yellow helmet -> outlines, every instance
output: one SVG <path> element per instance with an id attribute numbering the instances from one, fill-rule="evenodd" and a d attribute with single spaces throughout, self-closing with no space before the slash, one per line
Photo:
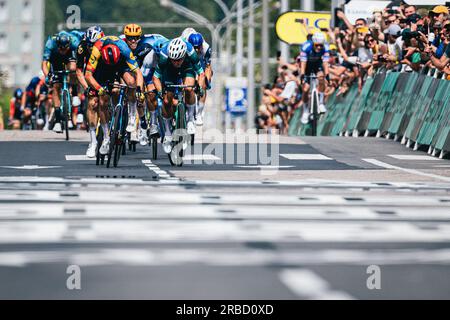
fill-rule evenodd
<path id="1" fill-rule="evenodd" d="M 129 24 L 124 27 L 124 35 L 127 36 L 141 36 L 142 34 L 142 29 L 139 25 L 135 24 Z"/>

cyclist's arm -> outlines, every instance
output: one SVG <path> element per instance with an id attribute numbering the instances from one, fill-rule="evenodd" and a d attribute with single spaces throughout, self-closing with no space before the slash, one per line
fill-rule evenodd
<path id="1" fill-rule="evenodd" d="M 205 71 L 205 76 L 209 83 L 210 82 L 211 82 L 212 77 L 213 73 L 213 71 L 211 66 L 210 64 L 206 66 Z"/>
<path id="2" fill-rule="evenodd" d="M 78 81 L 85 90 L 89 87 L 85 79 L 83 71 L 86 60 L 86 54 L 84 51 L 85 49 L 82 44 L 80 44 L 77 49 L 76 73 L 76 74 Z"/>
<path id="3" fill-rule="evenodd" d="M 43 72 L 45 77 L 47 77 L 49 73 L 48 61 L 47 60 L 43 60 L 42 63 L 41 68 Z"/>
<path id="4" fill-rule="evenodd" d="M 140 68 L 136 68 L 134 71 L 134 72 L 136 75 L 136 82 L 137 88 L 140 88 L 143 93 L 144 89 L 144 83 L 142 71 L 141 72 Z"/>
<path id="5" fill-rule="evenodd" d="M 91 70 L 87 70 L 86 73 L 85 78 L 88 85 L 98 91 L 101 87 L 100 85 L 93 76 L 93 72 Z"/>
<path id="6" fill-rule="evenodd" d="M 160 93 L 162 93 L 163 87 L 162 89 L 161 74 L 161 69 L 159 64 L 156 65 L 155 71 L 153 75 L 153 82 L 156 90 Z"/>
<path id="7" fill-rule="evenodd" d="M 76 74 L 78 81 L 85 90 L 87 89 L 89 85 L 88 84 L 83 73 L 82 69 L 78 68 L 76 70 Z"/>
<path id="8" fill-rule="evenodd" d="M 35 92 L 35 97 L 36 105 L 38 105 L 38 101 L 41 89 L 41 83 L 40 81 L 36 87 Z"/>
<path id="9" fill-rule="evenodd" d="M 21 103 L 21 111 L 25 108 L 26 100 L 27 95 L 25 91 L 22 96 Z"/>
<path id="10" fill-rule="evenodd" d="M 300 64 L 300 73 L 301 75 L 305 75 L 306 71 L 307 61 L 303 61 L 303 59 Z"/>

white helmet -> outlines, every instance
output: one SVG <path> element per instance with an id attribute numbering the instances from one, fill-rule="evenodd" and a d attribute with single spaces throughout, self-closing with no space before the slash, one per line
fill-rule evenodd
<path id="1" fill-rule="evenodd" d="M 168 57 L 173 60 L 178 60 L 182 58 L 186 55 L 187 50 L 187 46 L 184 40 L 180 38 L 176 38 L 172 40 L 171 40 L 168 46 Z"/>
<path id="2" fill-rule="evenodd" d="M 105 35 L 101 27 L 97 26 L 91 26 L 93 27 L 89 27 L 86 32 L 86 38 L 88 41 L 89 42 L 93 44 L 94 43 Z"/>
<path id="3" fill-rule="evenodd" d="M 196 33 L 195 29 L 191 28 L 187 28 L 185 29 L 184 29 L 181 35 L 181 39 L 182 38 L 187 41 L 188 37 L 193 33 Z"/>
<path id="4" fill-rule="evenodd" d="M 312 40 L 314 44 L 325 44 L 326 40 L 325 35 L 321 32 L 317 32 L 313 34 Z"/>

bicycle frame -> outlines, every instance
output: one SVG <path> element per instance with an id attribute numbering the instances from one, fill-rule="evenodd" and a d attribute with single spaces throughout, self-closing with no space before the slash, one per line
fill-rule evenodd
<path id="1" fill-rule="evenodd" d="M 317 130 L 318 110 L 319 96 L 317 88 L 318 86 L 318 81 L 317 77 L 313 72 L 311 75 L 307 76 L 311 79 L 310 84 L 310 89 L 311 95 L 310 102 L 312 117 L 312 136 L 316 136 L 317 134 Z"/>
<path id="2" fill-rule="evenodd" d="M 72 115 L 72 104 L 70 92 L 68 85 L 68 75 L 73 72 L 68 70 L 65 70 L 61 71 L 55 71 L 54 74 L 58 74 L 62 75 L 63 78 L 61 92 L 60 94 L 61 110 L 65 122 L 66 140 L 69 140 L 68 127 L 68 123 L 71 119 Z M 65 95 L 67 95 L 67 106 L 65 105 L 64 98 Z"/>

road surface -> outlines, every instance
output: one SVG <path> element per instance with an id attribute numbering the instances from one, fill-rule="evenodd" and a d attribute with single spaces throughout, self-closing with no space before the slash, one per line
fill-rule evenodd
<path id="1" fill-rule="evenodd" d="M 160 147 L 158 160 L 151 159 L 150 148 L 141 146 L 121 159 L 118 169 L 101 167 L 85 157 L 88 135 L 81 132 L 73 132 L 71 142 L 52 132 L 5 132 L 0 133 L 0 298 L 83 299 L 422 299 L 450 299 L 450 162 L 428 156 L 425 152 L 415 152 L 394 141 L 372 138 L 314 137 L 302 138 L 261 136 L 262 141 L 272 142 L 271 162 L 258 153 L 264 143 L 253 140 L 203 138 L 195 150 L 189 149 L 183 167 L 172 167 Z M 70 290 L 66 283 L 74 273 L 81 289 Z M 80 272 L 73 272 L 68 266 L 78 266 Z"/>

